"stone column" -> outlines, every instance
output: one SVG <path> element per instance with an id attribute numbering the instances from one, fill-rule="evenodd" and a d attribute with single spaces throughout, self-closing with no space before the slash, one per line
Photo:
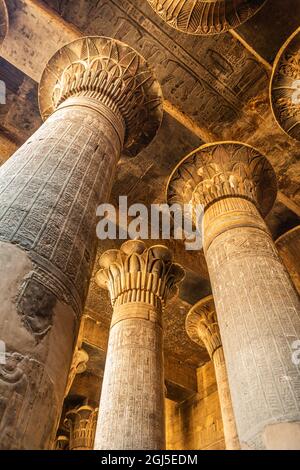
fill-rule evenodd
<path id="1" fill-rule="evenodd" d="M 203 343 L 206 348 L 214 365 L 215 372 L 224 430 L 225 442 L 227 450 L 238 450 L 240 449 L 232 403 L 228 380 L 224 354 L 217 318 L 213 297 L 208 296 L 197 303 L 189 312 L 186 319 L 186 330 L 191 340 L 203 347 Z"/>
<path id="2" fill-rule="evenodd" d="M 263 218 L 271 209 L 276 197 L 276 178 L 270 163 L 256 150 L 244 144 L 233 142 L 204 145 L 184 159 L 175 170 L 170 180 L 168 192 L 169 202 L 191 202 L 194 207 L 200 203 L 205 207 L 204 224 L 204 249 L 210 276 L 225 356 L 232 399 L 240 443 L 243 449 L 253 449 L 300 448 L 300 369 L 292 360 L 292 343 L 300 338 L 300 301 L 288 274 L 279 256 Z"/>
<path id="3" fill-rule="evenodd" d="M 300 295 L 300 226 L 297 226 L 284 234 L 276 240 L 275 244 L 278 251 L 285 265 L 298 292 Z"/>
<path id="4" fill-rule="evenodd" d="M 69 450 L 93 450 L 94 441 L 98 414 L 98 410 L 88 405 L 84 405 L 75 408 L 71 410 L 66 413 L 65 424 L 69 431 Z"/>
<path id="5" fill-rule="evenodd" d="M 147 0 L 155 11 L 167 24 L 184 33 L 200 35 L 211 35 L 220 34 L 237 27 L 252 17 L 266 2 L 266 0 L 171 0 Z"/>
<path id="6" fill-rule="evenodd" d="M 97 247 L 96 226 L 96 209 L 99 204 L 108 201 L 120 153 L 135 155 L 152 139 L 159 125 L 161 116 L 161 98 L 159 86 L 142 58 L 135 51 L 118 41 L 107 38 L 92 37 L 79 39 L 61 49 L 49 62 L 41 80 L 39 92 L 41 113 L 47 120 L 42 126 L 0 169 L 0 320 L 1 338 L 6 344 L 8 353 L 7 364 L 0 371 L 1 408 L 0 437 L 0 449 L 47 449 L 53 440 L 61 409 L 79 323 L 88 288 Z"/>
<path id="7" fill-rule="evenodd" d="M 8 31 L 8 27 L 9 23 L 7 7 L 6 8 L 6 3 L 4 0 L 0 0 L 0 47 L 4 40 Z"/>
<path id="8" fill-rule="evenodd" d="M 101 450 L 128 450 L 165 449 L 163 342 L 162 313 L 166 300 L 176 292 L 178 282 L 185 276 L 180 265 L 173 264 L 171 252 L 165 246 L 154 246 L 148 250 L 142 241 L 129 241 L 122 245 L 120 251 L 110 250 L 101 257 L 100 262 L 102 269 L 97 276 L 97 282 L 101 287 L 109 289 L 113 307 L 113 313 L 99 410 L 99 417 L 94 448 Z"/>

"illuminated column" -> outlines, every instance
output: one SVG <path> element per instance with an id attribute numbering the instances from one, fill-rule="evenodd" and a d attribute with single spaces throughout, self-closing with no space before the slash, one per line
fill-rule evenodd
<path id="1" fill-rule="evenodd" d="M 208 266 L 224 351 L 232 400 L 241 447 L 257 449 L 300 448 L 300 369 L 292 360 L 292 344 L 300 338 L 300 301 L 288 274 L 279 256 L 263 218 L 271 209 L 275 200 L 277 190 L 275 174 L 269 162 L 257 150 L 240 143 L 226 142 L 203 146 L 184 159 L 175 170 L 169 183 L 168 196 L 169 202 L 191 202 L 195 208 L 199 203 L 205 206 L 204 225 L 204 251 Z"/>
<path id="2" fill-rule="evenodd" d="M 0 47 L 4 40 L 8 31 L 9 24 L 8 13 L 6 5 L 6 3 L 4 0 L 0 0 Z"/>
<path id="3" fill-rule="evenodd" d="M 276 240 L 275 244 L 278 251 L 290 275 L 299 294 L 300 294 L 300 226 L 297 226 L 284 234 Z"/>
<path id="4" fill-rule="evenodd" d="M 66 413 L 65 425 L 69 432 L 69 450 L 93 450 L 94 441 L 98 414 L 98 411 L 99 410 L 87 405 L 83 405 L 78 407 L 71 410 Z"/>
<path id="5" fill-rule="evenodd" d="M 58 451 L 64 451 L 69 450 L 69 439 L 67 436 L 63 435 L 60 435 L 56 438 L 53 450 Z"/>
<path id="6" fill-rule="evenodd" d="M 185 276 L 181 266 L 172 263 L 172 254 L 165 246 L 154 246 L 148 249 L 142 241 L 130 241 L 122 245 L 121 250 L 110 250 L 101 257 L 100 262 L 102 269 L 97 276 L 98 285 L 109 290 L 113 307 L 113 312 L 106 363 L 99 409 L 99 417 L 94 448 L 102 450 L 126 450 L 165 449 L 164 398 L 165 392 L 163 362 L 163 338 L 162 313 L 164 305 L 168 298 L 177 292 L 177 283 Z"/>
<path id="7" fill-rule="evenodd" d="M 186 322 L 186 330 L 191 340 L 203 347 L 203 343 L 206 348 L 214 365 L 223 423 L 225 440 L 227 450 L 236 450 L 240 449 L 235 420 L 232 404 L 224 355 L 213 297 L 210 296 L 203 299 L 194 306 L 187 315 Z"/>
<path id="8" fill-rule="evenodd" d="M 1 339 L 5 341 L 8 353 L 7 363 L 0 371 L 1 420 L 0 425 L 0 449 L 48 449 L 53 441 L 69 373 L 79 322 L 86 296 L 97 247 L 96 226 L 96 209 L 99 204 L 108 201 L 120 153 L 135 155 L 153 138 L 159 126 L 161 117 L 161 91 L 142 57 L 132 49 L 114 39 L 93 37 L 79 39 L 61 49 L 49 62 L 42 77 L 39 91 L 41 112 L 46 121 L 40 128 L 0 169 L 0 321 Z"/>

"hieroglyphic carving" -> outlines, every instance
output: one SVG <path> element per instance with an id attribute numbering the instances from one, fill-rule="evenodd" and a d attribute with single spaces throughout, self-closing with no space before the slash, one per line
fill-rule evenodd
<path id="1" fill-rule="evenodd" d="M 267 0 L 147 0 L 153 9 L 171 26 L 185 33 L 199 35 L 210 35 L 223 33 L 242 24 L 254 15 L 264 4 Z"/>
<path id="2" fill-rule="evenodd" d="M 262 214 L 266 215 L 272 207 L 276 197 L 277 185 L 274 171 L 267 159 L 261 155 L 259 151 L 247 145 L 237 142 L 222 142 L 202 146 L 183 159 L 175 169 L 170 179 L 168 189 L 168 203 L 187 203 L 202 204 L 207 208 L 214 202 L 229 197 L 239 197 L 247 199 L 256 205 Z"/>
<path id="3" fill-rule="evenodd" d="M 184 160 L 173 173 L 169 187 L 169 202 L 197 201 L 193 195 L 196 191 L 198 198 L 206 203 L 204 218 L 204 250 L 210 277 L 226 361 L 226 365 L 241 447 L 257 449 L 270 448 L 264 437 L 266 430 L 276 423 L 285 423 L 288 428 L 291 422 L 300 422 L 300 409 L 299 405 L 300 381 L 299 367 L 292 363 L 292 344 L 300 335 L 300 300 L 274 246 L 271 235 L 262 217 L 268 213 L 276 196 L 276 178 L 270 163 L 255 150 L 242 144 L 234 143 L 219 143 L 202 147 Z M 219 347 L 214 355 L 220 364 L 225 363 Z M 239 176 L 238 183 L 230 185 L 230 175 Z M 289 444 L 282 441 L 282 448 L 288 448 Z"/>
<path id="4" fill-rule="evenodd" d="M 270 90 L 272 108 L 277 121 L 284 131 L 292 137 L 300 141 L 300 28 L 298 28 L 286 42 L 279 52 L 275 60 L 274 64 Z"/>
<path id="5" fill-rule="evenodd" d="M 157 77 L 162 85 L 165 98 L 178 107 L 186 114 L 190 115 L 201 126 L 205 126 L 209 123 L 210 127 L 215 130 L 217 125 L 222 126 L 226 123 L 234 121 L 240 116 L 243 107 L 256 93 L 257 88 L 266 83 L 266 75 L 264 70 L 242 45 L 233 40 L 228 34 L 221 39 L 215 38 L 209 43 L 211 51 L 208 55 L 206 48 L 193 47 L 193 43 L 169 34 L 169 30 L 150 9 L 145 0 L 137 0 L 133 2 L 126 0 L 102 0 L 95 5 L 94 1 L 86 0 L 84 4 L 78 0 L 67 0 L 63 9 L 59 10 L 66 20 L 77 25 L 83 31 L 106 36 L 112 36 L 131 45 L 143 55 L 154 69 Z M 47 0 L 48 4 L 53 8 L 53 0 Z M 241 73 L 245 75 L 239 88 Z M 193 105 L 197 99 L 197 106 Z"/>
<path id="6" fill-rule="evenodd" d="M 94 443 L 97 420 L 98 413 L 98 409 L 88 405 L 84 405 L 78 407 L 71 410 L 66 413 L 66 417 L 64 422 L 65 426 L 69 431 L 69 450 L 92 450 Z"/>
<path id="7" fill-rule="evenodd" d="M 110 250 L 100 257 L 101 270 L 95 279 L 100 286 L 109 290 L 114 311 L 111 325 L 100 407 L 98 426 L 96 436 L 96 449 L 163 449 L 165 445 L 164 420 L 164 388 L 162 310 L 168 298 L 176 293 L 177 285 L 184 276 L 184 270 L 178 265 L 173 263 L 173 256 L 167 247 L 158 245 L 147 249 L 143 241 L 128 241 L 122 245 L 121 250 Z"/>
<path id="8" fill-rule="evenodd" d="M 67 99 L 73 96 L 82 96 L 94 99 L 102 103 L 125 121 L 126 133 L 125 137 L 124 152 L 130 155 L 135 155 L 153 139 L 160 125 L 162 117 L 162 97 L 159 85 L 153 76 L 144 59 L 134 50 L 116 40 L 98 37 L 89 37 L 77 40 L 61 49 L 49 62 L 42 77 L 40 87 L 40 103 L 41 113 L 45 120 L 57 107 Z"/>
<path id="9" fill-rule="evenodd" d="M 0 365 L 0 430 L 1 442 L 0 447 L 3 451 L 11 447 L 11 435 L 14 434 L 14 450 L 30 449 L 46 449 L 49 444 L 49 431 L 55 422 L 55 409 L 56 405 L 52 389 L 49 383 L 47 388 L 43 389 L 41 386 L 43 379 L 43 366 L 31 357 L 27 356 L 8 350 L 6 354 L 6 363 Z M 33 410 L 39 407 L 39 414 L 44 414 L 46 419 L 45 424 L 37 418 L 33 426 L 30 426 L 30 415 Z M 35 381 L 36 375 L 41 379 Z M 52 403 L 52 408 L 48 407 Z M 28 433 L 33 433 L 33 435 L 28 435 Z M 31 442 L 31 448 L 29 442 Z"/>
<path id="10" fill-rule="evenodd" d="M 81 374 L 85 372 L 87 368 L 87 364 L 89 360 L 89 356 L 87 352 L 82 348 L 80 348 L 76 347 L 76 349 L 74 353 L 72 362 L 70 370 L 67 384 L 65 393 L 65 397 L 67 397 L 68 396 L 72 386 L 75 378 L 77 374 Z"/>
<path id="11" fill-rule="evenodd" d="M 6 5 L 5 0 L 0 0 L 0 46 L 1 44 L 5 38 L 8 31 L 8 13 Z"/>

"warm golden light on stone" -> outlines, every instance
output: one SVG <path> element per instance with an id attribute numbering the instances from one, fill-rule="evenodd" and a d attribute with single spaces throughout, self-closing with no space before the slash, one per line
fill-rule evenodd
<path id="1" fill-rule="evenodd" d="M 267 0 L 148 0 L 149 3 L 159 16 L 171 26 L 184 33 L 199 35 L 211 35 L 223 33 L 242 24 L 254 15 L 264 4 Z"/>
<path id="2" fill-rule="evenodd" d="M 235 142 L 218 142 L 201 147 L 193 152 L 178 165 L 171 177 L 168 188 L 169 203 L 184 203 L 192 201 L 194 205 L 202 202 L 205 208 L 203 225 L 204 235 L 204 252 L 207 262 L 222 341 L 231 395 L 241 449 L 253 449 L 300 448 L 298 436 L 300 425 L 300 405 L 297 398 L 300 390 L 300 374 L 296 362 L 292 360 L 292 346 L 300 337 L 300 299 L 280 258 L 268 228 L 262 217 L 270 211 L 275 200 L 277 187 L 275 173 L 268 160 L 256 150 L 244 144 Z M 280 381 L 282 376 L 289 377 L 288 387 Z M 276 371 L 270 365 L 270 361 L 277 364 Z"/>
<path id="3" fill-rule="evenodd" d="M 5 0 L 0 0 L 0 46 L 3 41 L 8 31 L 9 22 L 8 19 L 8 14 L 6 5 Z"/>
<path id="4" fill-rule="evenodd" d="M 230 391 L 223 349 L 214 301 L 212 296 L 208 296 L 197 303 L 189 312 L 186 319 L 186 330 L 191 340 L 200 345 L 204 344 L 213 362 L 215 371 L 224 429 L 225 441 L 227 450 L 239 450 L 240 446 L 236 426 Z"/>
<path id="5" fill-rule="evenodd" d="M 278 123 L 287 134 L 300 142 L 300 28 L 298 28 L 285 43 L 278 53 L 274 63 L 273 71 L 270 88 L 271 103 L 274 115 Z"/>
<path id="6" fill-rule="evenodd" d="M 108 289 L 113 307 L 113 312 L 99 412 L 99 416 L 94 448 L 99 450 L 120 449 L 140 449 L 144 450 L 165 449 L 165 434 L 164 411 L 165 386 L 163 364 L 163 334 L 162 311 L 168 299 L 176 294 L 178 283 L 185 277 L 182 267 L 174 263 L 172 254 L 167 247 L 158 245 L 147 248 L 142 241 L 128 241 L 122 245 L 121 250 L 111 250 L 103 254 L 100 260 L 101 269 L 97 275 L 97 282 L 100 287 Z"/>

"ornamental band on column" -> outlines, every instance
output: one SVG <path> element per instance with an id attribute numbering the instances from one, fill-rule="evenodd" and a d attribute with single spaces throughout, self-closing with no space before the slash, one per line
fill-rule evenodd
<path id="1" fill-rule="evenodd" d="M 8 13 L 6 5 L 5 0 L 0 0 L 0 45 L 1 45 L 5 38 L 7 34 L 9 25 Z"/>
<path id="2" fill-rule="evenodd" d="M 159 85 L 142 57 L 135 51 L 121 42 L 109 38 L 90 37 L 77 40 L 59 50 L 49 62 L 42 77 L 39 89 L 40 109 L 45 122 L 41 127 L 0 169 L 0 225 L 1 319 L 2 336 L 10 358 L 1 375 L 5 404 L 0 425 L 0 448 L 37 449 L 48 448 L 54 437 L 63 399 L 80 319 L 86 296 L 97 247 L 96 226 L 96 207 L 103 202 L 108 202 L 117 164 L 121 151 L 130 156 L 135 155 L 154 138 L 162 119 L 162 97 Z"/>

